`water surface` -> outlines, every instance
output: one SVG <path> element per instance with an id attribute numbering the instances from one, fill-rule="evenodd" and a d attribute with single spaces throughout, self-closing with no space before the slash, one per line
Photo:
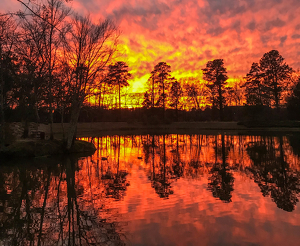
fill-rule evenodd
<path id="1" fill-rule="evenodd" d="M 300 138 L 294 135 L 267 136 L 229 135 L 143 135 L 139 136 L 109 136 L 85 139 L 94 143 L 98 148 L 93 156 L 79 158 L 75 156 L 51 158 L 37 158 L 33 160 L 21 160 L 17 163 L 5 163 L 0 166 L 0 245 L 298 245 L 300 224 L 299 196 L 300 188 Z"/>

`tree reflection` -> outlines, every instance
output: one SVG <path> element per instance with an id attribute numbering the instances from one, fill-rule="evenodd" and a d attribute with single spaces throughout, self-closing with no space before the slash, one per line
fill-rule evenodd
<path id="1" fill-rule="evenodd" d="M 294 134 L 296 133 L 293 134 L 289 136 L 288 137 L 289 143 L 291 146 L 293 150 L 294 154 L 298 155 L 300 158 L 300 137 L 299 133 Z"/>
<path id="2" fill-rule="evenodd" d="M 223 201 L 224 202 L 231 202 L 234 180 L 233 176 L 229 169 L 227 164 L 226 163 L 226 158 L 230 149 L 230 147 L 226 147 L 225 144 L 224 135 L 221 135 L 221 148 L 219 148 L 217 139 L 217 135 L 215 138 L 215 161 L 211 169 L 210 170 L 210 174 L 208 186 L 208 190 L 212 191 L 213 196 Z M 221 161 L 219 161 L 218 157 L 221 157 Z"/>
<path id="3" fill-rule="evenodd" d="M 172 163 L 173 177 L 174 178 L 176 179 L 182 177 L 184 174 L 184 170 L 185 164 L 181 159 L 181 155 L 179 147 L 179 137 L 177 133 L 176 136 L 176 149 L 172 149 L 171 154 Z"/>
<path id="4" fill-rule="evenodd" d="M 106 190 L 106 196 L 109 197 L 113 198 L 117 200 L 121 200 L 124 196 L 127 188 L 128 185 L 129 187 L 129 183 L 126 178 L 128 174 L 129 173 L 125 170 L 120 170 L 120 151 L 121 147 L 120 136 L 118 136 L 116 141 L 113 145 L 116 153 L 117 153 L 116 163 L 117 165 L 116 172 L 114 173 L 109 165 L 108 168 L 106 172 L 102 175 L 102 182 L 104 183 Z"/>
<path id="5" fill-rule="evenodd" d="M 132 145 L 125 146 L 125 136 L 124 139 L 124 146 L 121 146 L 119 137 L 109 137 L 116 140 L 111 142 L 112 149 L 116 149 L 112 155 L 118 168 L 113 169 L 113 163 L 107 163 L 107 168 L 102 177 L 103 182 L 107 182 L 107 195 L 118 200 L 125 196 L 126 187 L 128 184 L 127 177 L 128 171 L 119 170 L 120 148 L 131 148 L 132 152 L 138 148 L 138 155 L 134 158 L 141 160 L 139 165 L 146 171 L 152 186 L 157 194 L 162 198 L 167 198 L 176 191 L 172 185 L 175 180 L 182 178 L 189 178 L 196 179 L 208 177 L 208 190 L 211 191 L 213 196 L 226 203 L 232 201 L 233 188 L 234 182 L 234 172 L 240 172 L 248 174 L 259 185 L 264 196 L 270 196 L 279 207 L 288 211 L 292 210 L 297 202 L 299 175 L 296 166 L 291 167 L 288 163 L 287 155 L 291 155 L 291 147 L 295 148 L 290 139 L 290 146 L 285 139 L 277 140 L 271 137 L 239 136 L 221 135 L 217 136 L 203 135 L 172 135 L 155 135 L 133 136 L 127 137 L 128 141 Z M 299 164 L 299 159 L 292 159 Z M 139 150 L 142 147 L 142 154 Z M 288 154 L 284 153 L 289 150 Z"/>
<path id="6" fill-rule="evenodd" d="M 32 244 L 36 241 L 40 232 L 39 220 L 41 219 L 42 213 L 41 209 L 35 202 L 35 198 L 40 198 L 43 194 L 43 186 L 44 188 L 48 176 L 43 173 L 21 167 L 12 171 L 7 167 L 3 167 L 1 172 L 1 188 L 0 199 L 1 207 L 0 238 L 3 239 L 11 245 L 21 245 L 25 242 Z"/>
<path id="7" fill-rule="evenodd" d="M 116 245 L 123 245 L 120 236 L 116 231 L 116 224 L 108 222 L 99 216 L 103 206 L 90 206 L 95 203 L 92 196 L 90 200 L 83 199 L 85 191 L 78 182 L 77 175 L 79 168 L 78 163 L 78 159 L 73 156 L 68 156 L 59 160 L 54 161 L 48 165 L 41 165 L 38 169 L 34 166 L 29 164 L 10 168 L 6 166 L 1 167 L 0 208 L 0 245 L 98 245 L 101 243 L 112 243 Z"/>
<path id="8" fill-rule="evenodd" d="M 168 198 L 173 192 L 171 185 L 171 180 L 175 178 L 176 175 L 173 170 L 169 163 L 167 155 L 166 144 L 166 137 L 164 134 L 162 137 L 162 143 L 159 136 L 150 135 L 152 136 L 147 138 L 143 142 L 143 150 L 145 157 L 145 161 L 151 162 L 150 175 L 149 173 L 148 177 L 151 181 L 153 187 L 160 198 Z M 150 159 L 151 156 L 151 161 Z"/>
<path id="9" fill-rule="evenodd" d="M 205 166 L 206 163 L 201 159 L 201 150 L 203 143 L 202 144 L 203 139 L 203 135 L 198 135 L 196 136 L 197 140 L 194 144 L 193 139 L 193 138 L 190 134 L 189 137 L 189 152 L 190 158 L 188 162 L 187 160 L 186 166 L 186 170 L 189 176 L 193 178 L 196 178 L 203 175 L 205 171 L 204 171 L 206 167 Z"/>
<path id="10" fill-rule="evenodd" d="M 166 142 L 165 135 L 163 135 L 163 143 L 161 143 L 160 142 L 158 151 L 159 155 L 159 165 L 157 169 L 153 168 L 152 185 L 156 192 L 159 196 L 161 198 L 168 198 L 173 192 L 170 181 L 171 177 L 170 177 L 172 172 L 166 162 L 167 162 L 166 149 Z"/>
<path id="11" fill-rule="evenodd" d="M 168 199 L 176 190 L 175 182 L 180 179 L 188 183 L 189 179 L 197 180 L 208 177 L 208 189 L 214 197 L 226 203 L 232 201 L 234 174 L 246 175 L 257 183 L 263 195 L 272 199 L 280 209 L 287 211 L 294 211 L 300 191 L 300 171 L 296 136 L 291 137 L 231 136 L 221 135 L 217 136 L 205 135 L 145 135 L 143 136 L 108 136 L 92 140 L 100 147 L 94 156 L 81 159 L 75 156 L 36 159 L 28 161 L 22 160 L 21 165 L 1 165 L 0 170 L 0 245 L 94 245 L 114 243 L 114 245 L 122 245 L 122 226 L 116 222 L 118 218 L 118 209 L 112 210 L 111 201 L 122 200 L 126 194 L 131 176 L 129 172 L 134 174 L 134 165 L 139 168 L 138 173 L 145 172 L 159 198 Z"/>
<path id="12" fill-rule="evenodd" d="M 286 161 L 283 145 L 283 137 L 279 137 L 279 141 L 278 146 L 276 146 L 275 139 L 270 137 L 264 137 L 259 140 L 248 144 L 247 151 L 253 163 L 249 170 L 252 173 L 254 181 L 258 184 L 262 192 L 263 196 L 270 196 L 279 208 L 290 212 L 294 210 L 295 206 L 298 201 L 297 197 L 300 191 L 300 187 L 299 172 L 291 169 L 289 165 Z"/>

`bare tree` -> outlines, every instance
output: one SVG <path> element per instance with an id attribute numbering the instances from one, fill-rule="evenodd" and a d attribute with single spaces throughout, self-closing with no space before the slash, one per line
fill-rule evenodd
<path id="1" fill-rule="evenodd" d="M 85 99 L 94 89 L 94 83 L 96 83 L 96 79 L 113 56 L 116 53 L 118 41 L 118 35 L 116 27 L 111 20 L 100 21 L 96 24 L 93 24 L 89 17 L 84 17 L 77 15 L 75 15 L 72 21 L 72 28 L 66 36 L 64 55 L 67 63 L 73 70 L 73 78 L 72 78 L 69 91 L 71 99 L 71 118 L 67 138 L 67 150 L 70 150 L 76 134 L 76 129 L 80 110 Z"/>
<path id="2" fill-rule="evenodd" d="M 11 56 L 15 38 L 15 26 L 13 21 L 9 15 L 1 15 L 0 18 L 0 109 L 1 125 L 0 140 L 2 149 L 4 147 L 5 133 L 5 115 L 4 111 L 5 105 L 5 99 L 6 95 L 5 86 L 6 88 L 5 82 L 4 75 L 6 68 L 6 63 L 7 59 Z"/>
<path id="3" fill-rule="evenodd" d="M 235 77 L 232 84 L 231 83 L 231 87 L 227 87 L 227 93 L 226 97 L 228 98 L 228 105 L 233 106 L 242 106 L 244 98 L 244 93 L 243 86 L 245 83 L 242 78 L 239 78 Z"/>
<path id="4" fill-rule="evenodd" d="M 41 73 L 42 69 L 47 74 L 44 74 L 43 79 L 47 81 L 47 104 L 49 105 L 50 127 L 50 139 L 53 140 L 53 120 L 54 102 L 53 95 L 55 94 L 54 85 L 54 79 L 53 74 L 58 67 L 58 58 L 65 32 L 65 28 L 66 24 L 65 19 L 71 12 L 69 8 L 65 7 L 62 0 L 48 0 L 43 4 L 30 3 L 26 4 L 23 1 L 19 1 L 29 10 L 30 14 L 22 16 L 24 33 L 26 37 L 28 46 L 36 48 L 37 59 L 41 62 L 39 69 Z"/>
<path id="5" fill-rule="evenodd" d="M 202 106 L 207 104 L 207 96 L 208 92 L 207 86 L 200 82 L 199 78 L 193 77 L 184 77 L 179 80 L 182 86 L 183 90 L 183 96 L 184 100 L 183 101 L 184 105 L 184 109 L 189 110 L 194 109 L 192 108 L 199 110 Z"/>

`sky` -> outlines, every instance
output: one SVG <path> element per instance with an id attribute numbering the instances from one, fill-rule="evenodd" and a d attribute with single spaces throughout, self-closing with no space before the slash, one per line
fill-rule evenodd
<path id="1" fill-rule="evenodd" d="M 143 84 L 148 78 L 150 73 L 158 62 L 164 61 L 171 65 L 172 75 L 178 78 L 189 76 L 201 77 L 201 70 L 209 60 L 218 59 L 223 59 L 229 77 L 245 76 L 253 62 L 258 62 L 264 53 L 274 49 L 278 50 L 290 66 L 296 70 L 300 68 L 300 0 L 294 0 L 72 0 L 69 4 L 75 11 L 84 14 L 89 14 L 94 20 L 108 18 L 113 19 L 117 24 L 121 32 L 120 40 L 122 56 L 120 60 L 126 61 L 133 76 L 132 87 L 133 91 L 143 90 Z M 13 10 L 21 5 L 15 0 L 1 0 L 0 10 L 4 11 Z"/>

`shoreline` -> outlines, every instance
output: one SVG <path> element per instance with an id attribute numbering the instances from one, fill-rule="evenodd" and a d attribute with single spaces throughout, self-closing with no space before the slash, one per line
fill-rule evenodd
<path id="1" fill-rule="evenodd" d="M 272 133 L 300 133 L 300 127 L 247 127 L 236 122 L 176 122 L 169 124 L 148 125 L 141 123 L 133 122 L 135 123 L 119 122 L 96 122 L 94 123 L 78 123 L 77 130 L 77 137 L 87 137 L 109 135 L 115 135 L 156 134 L 195 134 L 199 133 L 208 134 L 224 133 L 229 134 L 245 134 L 253 132 Z M 62 137 L 63 133 L 63 129 L 61 123 L 53 123 L 53 131 L 56 137 Z M 50 125 L 40 124 L 38 130 L 46 133 L 46 138 L 50 133 Z M 68 128 L 68 123 L 64 123 L 65 134 Z"/>
<path id="2" fill-rule="evenodd" d="M 77 138 L 110 136 L 115 135 L 158 135 L 169 134 L 192 135 L 196 134 L 211 135 L 218 135 L 222 134 L 231 135 L 265 135 L 300 134 L 300 127 L 247 127 L 236 122 L 178 122 L 169 124 L 151 125 L 147 125 L 140 123 L 114 122 L 101 122 L 99 123 L 78 123 L 77 132 Z M 64 150 L 63 131 L 62 125 L 56 122 L 53 126 L 54 138 L 57 140 L 51 141 L 49 140 L 50 130 L 50 125 L 40 124 L 38 127 L 38 131 L 45 132 L 46 139 L 42 140 L 33 138 L 25 139 L 19 139 L 6 147 L 0 152 L 0 156 L 13 157 L 36 157 L 66 154 Z M 72 149 L 69 153 L 77 153 L 94 152 L 96 149 L 92 143 L 82 140 L 76 140 L 76 141 Z M 67 132 L 68 124 L 64 124 L 65 133 Z M 294 125 L 299 124 L 296 121 Z"/>
<path id="3" fill-rule="evenodd" d="M 70 150 L 66 153 L 64 146 L 64 141 L 60 140 L 52 140 L 26 139 L 19 139 L 6 147 L 0 151 L 0 157 L 7 158 L 12 158 L 27 157 L 31 158 L 42 157 L 48 157 L 61 155 L 76 154 L 94 153 L 97 150 L 93 143 L 81 140 L 75 140 L 74 144 Z"/>

